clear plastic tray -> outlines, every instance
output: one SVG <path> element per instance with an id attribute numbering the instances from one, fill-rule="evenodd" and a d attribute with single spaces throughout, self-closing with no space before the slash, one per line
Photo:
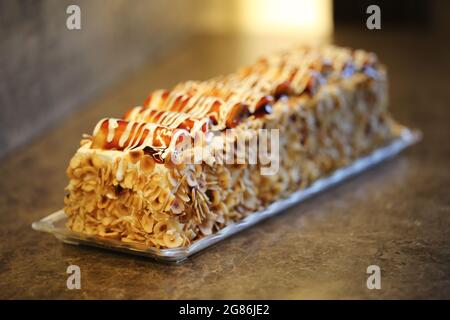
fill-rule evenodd
<path id="1" fill-rule="evenodd" d="M 32 224 L 33 229 L 40 231 L 51 233 L 57 238 L 66 243 L 73 244 L 82 244 L 92 246 L 139 255 L 163 261 L 176 262 L 180 262 L 208 247 L 213 245 L 236 233 L 248 228 L 265 219 L 280 213 L 287 208 L 299 203 L 308 198 L 324 190 L 341 182 L 347 178 L 357 174 L 397 154 L 401 151 L 409 146 L 414 144 L 421 139 L 421 133 L 418 131 L 413 131 L 405 128 L 399 137 L 388 145 L 378 149 L 369 155 L 354 161 L 351 165 L 338 169 L 328 176 L 318 180 L 307 188 L 294 192 L 287 198 L 275 202 L 262 211 L 256 212 L 239 221 L 227 226 L 216 233 L 205 237 L 192 243 L 187 247 L 167 249 L 158 249 L 139 244 L 132 244 L 114 240 L 93 236 L 89 236 L 69 230 L 65 225 L 67 218 L 63 210 L 60 210 Z"/>

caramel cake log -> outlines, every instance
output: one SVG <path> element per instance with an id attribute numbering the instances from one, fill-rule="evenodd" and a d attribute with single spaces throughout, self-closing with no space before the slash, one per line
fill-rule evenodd
<path id="1" fill-rule="evenodd" d="M 129 109 L 122 119 L 103 119 L 97 125 L 91 139 L 82 139 L 82 145 L 71 160 L 67 172 L 70 180 L 64 209 L 68 217 L 68 227 L 76 232 L 159 248 L 187 247 L 194 242 L 252 214 L 257 214 L 274 202 L 312 184 L 316 181 L 391 142 L 398 137 L 402 127 L 393 120 L 387 108 L 387 79 L 385 70 L 373 53 L 332 46 L 320 47 L 296 47 L 291 50 L 266 56 L 234 73 L 204 81 L 189 81 L 176 85 L 170 90 L 153 91 L 142 106 Z M 259 129 L 275 129 L 278 133 L 276 171 L 264 175 L 265 163 L 231 163 L 220 161 L 221 150 L 238 143 L 238 136 L 251 140 Z M 171 149 L 172 143 L 186 136 L 192 137 L 197 131 L 208 132 L 204 140 L 189 139 L 195 143 Z M 197 151 L 207 156 L 196 162 Z M 170 160 L 181 159 L 181 164 Z"/>

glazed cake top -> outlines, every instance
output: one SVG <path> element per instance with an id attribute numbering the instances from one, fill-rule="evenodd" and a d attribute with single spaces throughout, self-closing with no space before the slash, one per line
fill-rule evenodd
<path id="1" fill-rule="evenodd" d="M 170 147 L 170 143 L 185 135 L 193 135 L 199 131 L 219 131 L 229 128 L 233 128 L 245 120 L 254 117 L 262 117 L 271 112 L 273 103 L 284 96 L 314 95 L 323 84 L 341 80 L 358 73 L 362 73 L 375 78 L 380 76 L 378 60 L 374 53 L 333 46 L 315 47 L 307 47 L 303 46 L 262 57 L 252 64 L 242 68 L 234 73 L 204 81 L 189 81 L 178 84 L 170 90 L 157 90 L 151 93 L 142 106 L 136 107 L 127 111 L 122 119 L 103 118 L 97 125 L 94 131 L 90 148 L 94 149 L 127 151 L 128 150 L 142 150 L 157 153 Z"/>

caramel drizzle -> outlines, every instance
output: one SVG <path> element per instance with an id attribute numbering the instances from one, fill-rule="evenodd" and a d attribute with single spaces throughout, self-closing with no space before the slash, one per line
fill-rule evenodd
<path id="1" fill-rule="evenodd" d="M 372 75 L 376 72 L 377 57 L 373 54 L 360 50 L 353 51 L 347 48 L 327 47 L 315 49 L 300 47 L 290 51 L 271 55 L 261 58 L 253 64 L 239 70 L 235 73 L 205 81 L 188 81 L 177 85 L 171 90 L 157 90 L 150 94 L 143 106 L 130 109 L 122 119 L 103 119 L 94 130 L 93 148 L 98 148 L 124 150 L 148 148 L 162 150 L 168 148 L 172 137 L 177 129 L 192 134 L 199 130 L 206 131 L 211 123 L 216 131 L 234 127 L 250 116 L 261 117 L 271 112 L 273 103 L 283 95 L 300 95 L 304 93 L 315 94 L 322 84 L 335 79 L 342 79 L 358 72 L 365 72 L 369 68 Z"/>
<path id="2" fill-rule="evenodd" d="M 248 106 L 236 100 L 225 101 L 219 97 L 198 93 L 194 90 L 194 86 L 190 86 L 189 91 L 183 90 L 174 90 L 163 95 L 158 91 L 150 95 L 144 104 L 144 108 L 151 110 L 160 110 L 190 115 L 194 119 L 209 119 L 216 130 L 227 128 L 231 128 L 237 125 L 241 121 L 240 117 L 247 116 L 248 110 Z"/>
<path id="3" fill-rule="evenodd" d="M 133 121 L 128 121 L 120 119 L 103 119 L 97 125 L 93 133 L 91 148 L 95 149 L 127 151 L 132 150 L 140 150 L 149 151 L 153 157 L 156 155 L 161 159 L 163 153 L 166 149 L 171 148 L 189 134 L 187 130 L 176 128 L 171 128 L 153 123 Z"/>
<path id="4" fill-rule="evenodd" d="M 228 127 L 229 119 L 237 105 L 248 106 L 248 112 L 241 111 L 236 113 L 246 116 L 262 113 L 260 109 L 269 110 L 274 101 L 284 95 L 300 95 L 306 92 L 314 95 L 322 85 L 332 78 L 343 78 L 360 71 L 368 64 L 374 65 L 376 61 L 376 56 L 361 50 L 352 51 L 346 48 L 326 47 L 315 50 L 302 47 L 295 50 L 269 56 L 260 59 L 254 64 L 240 70 L 233 74 L 204 81 L 190 81 L 178 84 L 170 91 L 158 90 L 151 94 L 144 105 L 146 108 L 186 113 L 196 118 L 211 117 L 218 125 L 217 129 Z M 234 125 L 240 122 L 234 118 Z"/>
<path id="5" fill-rule="evenodd" d="M 179 112 L 176 112 L 140 107 L 141 106 L 130 109 L 124 116 L 124 120 L 131 121 L 138 121 L 157 124 L 168 127 L 173 129 L 178 128 L 184 129 L 194 134 L 198 130 L 205 132 L 209 129 L 209 121 L 207 118 L 199 119 L 194 118 L 191 114 Z"/>

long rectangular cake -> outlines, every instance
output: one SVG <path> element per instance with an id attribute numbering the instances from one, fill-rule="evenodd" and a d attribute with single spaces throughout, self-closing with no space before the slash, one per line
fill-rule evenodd
<path id="1" fill-rule="evenodd" d="M 158 90 L 151 93 L 142 105 L 128 110 L 121 119 L 107 118 L 100 120 L 91 135 L 84 135 L 80 147 L 71 160 L 67 172 L 70 179 L 65 200 L 65 212 L 68 216 L 68 227 L 76 232 L 159 248 L 172 248 L 186 246 L 193 242 L 251 214 L 256 214 L 273 202 L 309 184 L 398 137 L 401 127 L 393 121 L 387 110 L 387 85 L 386 72 L 374 53 L 332 46 L 318 47 L 296 47 L 290 50 L 266 56 L 234 73 L 204 81 L 190 81 L 178 84 L 170 90 Z"/>

